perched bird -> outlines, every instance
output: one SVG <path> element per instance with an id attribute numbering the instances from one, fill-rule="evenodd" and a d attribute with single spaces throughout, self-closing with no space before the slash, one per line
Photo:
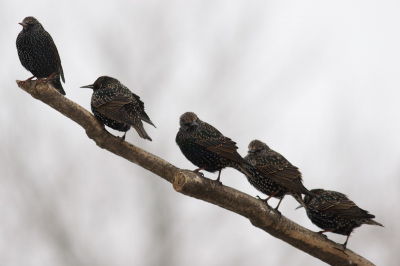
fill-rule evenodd
<path id="1" fill-rule="evenodd" d="M 33 76 L 23 82 L 30 80 L 35 77 L 37 77 L 40 83 L 44 78 L 46 81 L 51 80 L 52 84 L 61 94 L 65 95 L 65 92 L 61 84 L 60 77 L 65 84 L 65 80 L 60 57 L 56 46 L 50 34 L 45 30 L 40 22 L 35 17 L 26 17 L 20 25 L 24 27 L 17 37 L 16 44 L 20 61 L 25 68 L 33 74 Z"/>
<path id="2" fill-rule="evenodd" d="M 144 111 L 144 104 L 140 99 L 140 97 L 133 93 L 116 79 L 108 76 L 101 76 L 91 85 L 83 86 L 80 88 L 89 88 L 93 89 L 93 92 L 91 100 L 91 109 L 96 118 L 102 123 L 113 129 L 120 131 L 125 132 L 122 138 L 124 141 L 126 133 L 130 128 L 131 126 L 135 128 L 140 137 L 152 141 L 152 140 L 145 130 L 143 126 L 142 120 L 156 127 Z"/>
<path id="3" fill-rule="evenodd" d="M 247 164 L 237 151 L 236 143 L 229 138 L 220 133 L 217 129 L 205 122 L 199 119 L 195 113 L 191 112 L 187 112 L 180 116 L 180 128 L 176 137 L 176 142 L 184 156 L 191 162 L 198 167 L 195 171 L 205 170 L 212 173 L 219 171 L 218 177 L 216 181 L 220 181 L 220 176 L 222 168 L 231 167 L 241 171 L 246 171 L 243 167 Z"/>
<path id="4" fill-rule="evenodd" d="M 330 232 L 347 236 L 345 243 L 343 245 L 344 251 L 345 249 L 350 235 L 354 229 L 364 224 L 383 226 L 383 225 L 371 219 L 376 217 L 375 216 L 360 208 L 344 194 L 338 192 L 321 189 L 314 189 L 310 191 L 316 196 L 312 198 L 307 195 L 303 198 L 306 205 L 306 209 L 307 215 L 312 222 L 319 227 L 325 230 L 318 233 Z M 297 208 L 303 207 L 301 205 Z"/>
<path id="5" fill-rule="evenodd" d="M 251 185 L 261 192 L 269 196 L 269 197 L 263 201 L 267 204 L 267 201 L 272 197 L 278 198 L 280 200 L 275 210 L 278 210 L 280 203 L 286 194 L 290 194 L 299 202 L 304 206 L 305 206 L 300 194 L 304 194 L 313 197 L 313 194 L 302 185 L 302 175 L 298 168 L 294 166 L 280 154 L 269 148 L 269 146 L 258 140 L 254 140 L 249 143 L 248 150 L 248 154 L 243 158 L 255 168 L 246 168 L 250 174 L 246 176 Z"/>

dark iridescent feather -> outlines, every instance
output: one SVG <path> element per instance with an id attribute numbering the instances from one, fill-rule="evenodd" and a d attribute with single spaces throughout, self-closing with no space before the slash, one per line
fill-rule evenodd
<path id="1" fill-rule="evenodd" d="M 269 196 L 266 201 L 272 196 L 282 200 L 286 194 L 290 194 L 303 205 L 305 205 L 301 197 L 301 194 L 305 194 L 310 196 L 314 196 L 304 186 L 302 183 L 302 178 L 301 173 L 296 166 L 293 166 L 285 157 L 269 148 L 266 144 L 258 140 L 250 141 L 248 154 L 243 158 L 255 168 L 247 170 L 252 174 L 250 176 L 246 176 L 248 180 L 256 189 Z M 279 207 L 280 201 L 276 208 L 277 209 Z"/>
<path id="2" fill-rule="evenodd" d="M 39 79 L 51 79 L 52 84 L 61 94 L 65 95 L 65 92 L 61 84 L 60 77 L 65 84 L 64 72 L 62 68 L 61 61 L 57 48 L 51 36 L 43 27 L 37 19 L 33 17 L 26 17 L 21 24 L 23 27 L 17 38 L 16 43 L 18 54 L 22 65 L 36 77 Z"/>
<path id="3" fill-rule="evenodd" d="M 139 136 L 145 139 L 152 140 L 145 130 L 143 126 L 142 120 L 154 126 L 154 125 L 144 110 L 144 104 L 140 99 L 140 97 L 133 93 L 116 79 L 106 76 L 102 76 L 97 79 L 94 84 L 81 87 L 84 88 L 93 88 L 93 93 L 91 101 L 91 105 L 92 111 L 97 119 L 102 123 L 116 130 L 126 132 L 130 129 L 131 125 L 138 132 Z"/>
<path id="4" fill-rule="evenodd" d="M 216 128 L 199 119 L 195 113 L 191 112 L 185 112 L 180 118 L 180 128 L 176 137 L 176 142 L 179 147 L 186 158 L 200 168 L 196 170 L 199 170 L 203 169 L 209 172 L 214 172 L 219 171 L 219 175 L 217 180 L 219 180 L 221 170 L 226 167 L 232 167 L 241 171 L 245 171 L 244 165 L 248 165 L 237 152 L 238 147 L 234 141 L 220 133 Z"/>
<path id="5" fill-rule="evenodd" d="M 344 194 L 334 191 L 319 189 L 314 189 L 310 191 L 316 196 L 312 198 L 308 196 L 303 197 L 306 207 L 307 215 L 312 222 L 323 230 L 319 233 L 330 232 L 347 236 L 346 242 L 342 245 L 346 248 L 349 236 L 355 228 L 359 227 L 364 224 L 383 226 L 383 225 L 371 219 L 376 217 L 375 216 L 360 208 Z"/>

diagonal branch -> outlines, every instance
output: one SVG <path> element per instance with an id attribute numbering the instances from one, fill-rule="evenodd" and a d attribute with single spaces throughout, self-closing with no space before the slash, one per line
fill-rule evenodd
<path id="1" fill-rule="evenodd" d="M 92 114 L 79 105 L 60 94 L 49 83 L 33 81 L 28 81 L 23 84 L 17 80 L 18 86 L 35 98 L 45 103 L 82 126 L 86 131 L 87 135 L 101 148 L 105 149 L 138 165 L 150 171 L 171 183 L 177 192 L 214 204 L 248 218 L 253 225 L 301 250 L 331 265 L 374 265 L 369 261 L 348 249 L 344 252 L 340 250 L 342 246 L 330 240 L 297 224 L 283 216 L 279 217 L 273 213 L 269 213 L 263 202 L 235 189 L 219 184 L 212 180 L 197 175 L 191 171 L 180 169 L 166 161 L 107 132 Z"/>

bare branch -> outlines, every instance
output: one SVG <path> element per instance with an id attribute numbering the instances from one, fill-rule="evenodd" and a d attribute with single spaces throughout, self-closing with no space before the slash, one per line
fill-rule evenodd
<path id="1" fill-rule="evenodd" d="M 279 217 L 273 213 L 269 213 L 263 202 L 235 189 L 220 184 L 212 180 L 200 176 L 190 171 L 178 168 L 164 160 L 107 132 L 92 114 L 79 105 L 60 94 L 49 83 L 33 81 L 28 81 L 23 84 L 17 80 L 18 86 L 35 98 L 50 106 L 77 123 L 85 129 L 87 134 L 98 146 L 130 161 L 148 170 L 170 182 L 177 192 L 214 204 L 248 218 L 253 225 L 305 252 L 331 265 L 375 265 L 348 249 L 344 253 L 340 245 L 326 238 L 299 225 L 283 216 Z"/>

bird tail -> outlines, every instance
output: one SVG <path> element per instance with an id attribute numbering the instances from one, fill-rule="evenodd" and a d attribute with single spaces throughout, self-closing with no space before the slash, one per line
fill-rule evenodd
<path id="1" fill-rule="evenodd" d="M 365 220 L 365 224 L 375 225 L 385 227 L 383 225 L 373 220 L 367 219 Z"/>
<path id="2" fill-rule="evenodd" d="M 302 194 L 304 194 L 310 196 L 312 198 L 316 197 L 316 195 L 308 190 L 307 191 Z"/>
<path id="3" fill-rule="evenodd" d="M 292 182 L 296 183 L 297 187 L 297 191 L 301 193 L 302 194 L 309 196 L 312 198 L 314 198 L 316 195 L 308 190 L 303 184 L 301 180 L 302 180 L 301 177 L 296 179 Z M 301 195 L 300 196 L 301 198 Z"/>
<path id="4" fill-rule="evenodd" d="M 62 86 L 60 79 L 60 74 L 56 74 L 52 79 L 51 82 L 54 88 L 62 94 L 62 95 L 66 95 L 66 94 Z"/>
<path id="5" fill-rule="evenodd" d="M 146 139 L 150 141 L 152 141 L 152 140 L 145 130 L 143 126 L 144 125 L 138 125 L 133 127 L 135 128 L 135 129 L 141 138 Z"/>
<path id="6" fill-rule="evenodd" d="M 300 193 L 291 193 L 291 194 L 294 198 L 294 199 L 300 203 L 302 207 L 304 207 L 307 211 L 307 206 L 303 200 Z M 300 208 L 300 207 L 301 206 L 297 207 Z"/>
<path id="7" fill-rule="evenodd" d="M 152 121 L 150 119 L 147 114 L 143 111 L 141 114 L 141 119 L 147 123 L 155 127 L 156 129 L 156 127 Z"/>
<path id="8" fill-rule="evenodd" d="M 238 163 L 237 163 L 234 168 L 239 171 L 245 175 L 249 178 L 252 178 L 252 176 L 250 172 L 247 170 L 252 169 L 246 165 Z M 251 164 L 250 166 L 252 167 Z"/>

